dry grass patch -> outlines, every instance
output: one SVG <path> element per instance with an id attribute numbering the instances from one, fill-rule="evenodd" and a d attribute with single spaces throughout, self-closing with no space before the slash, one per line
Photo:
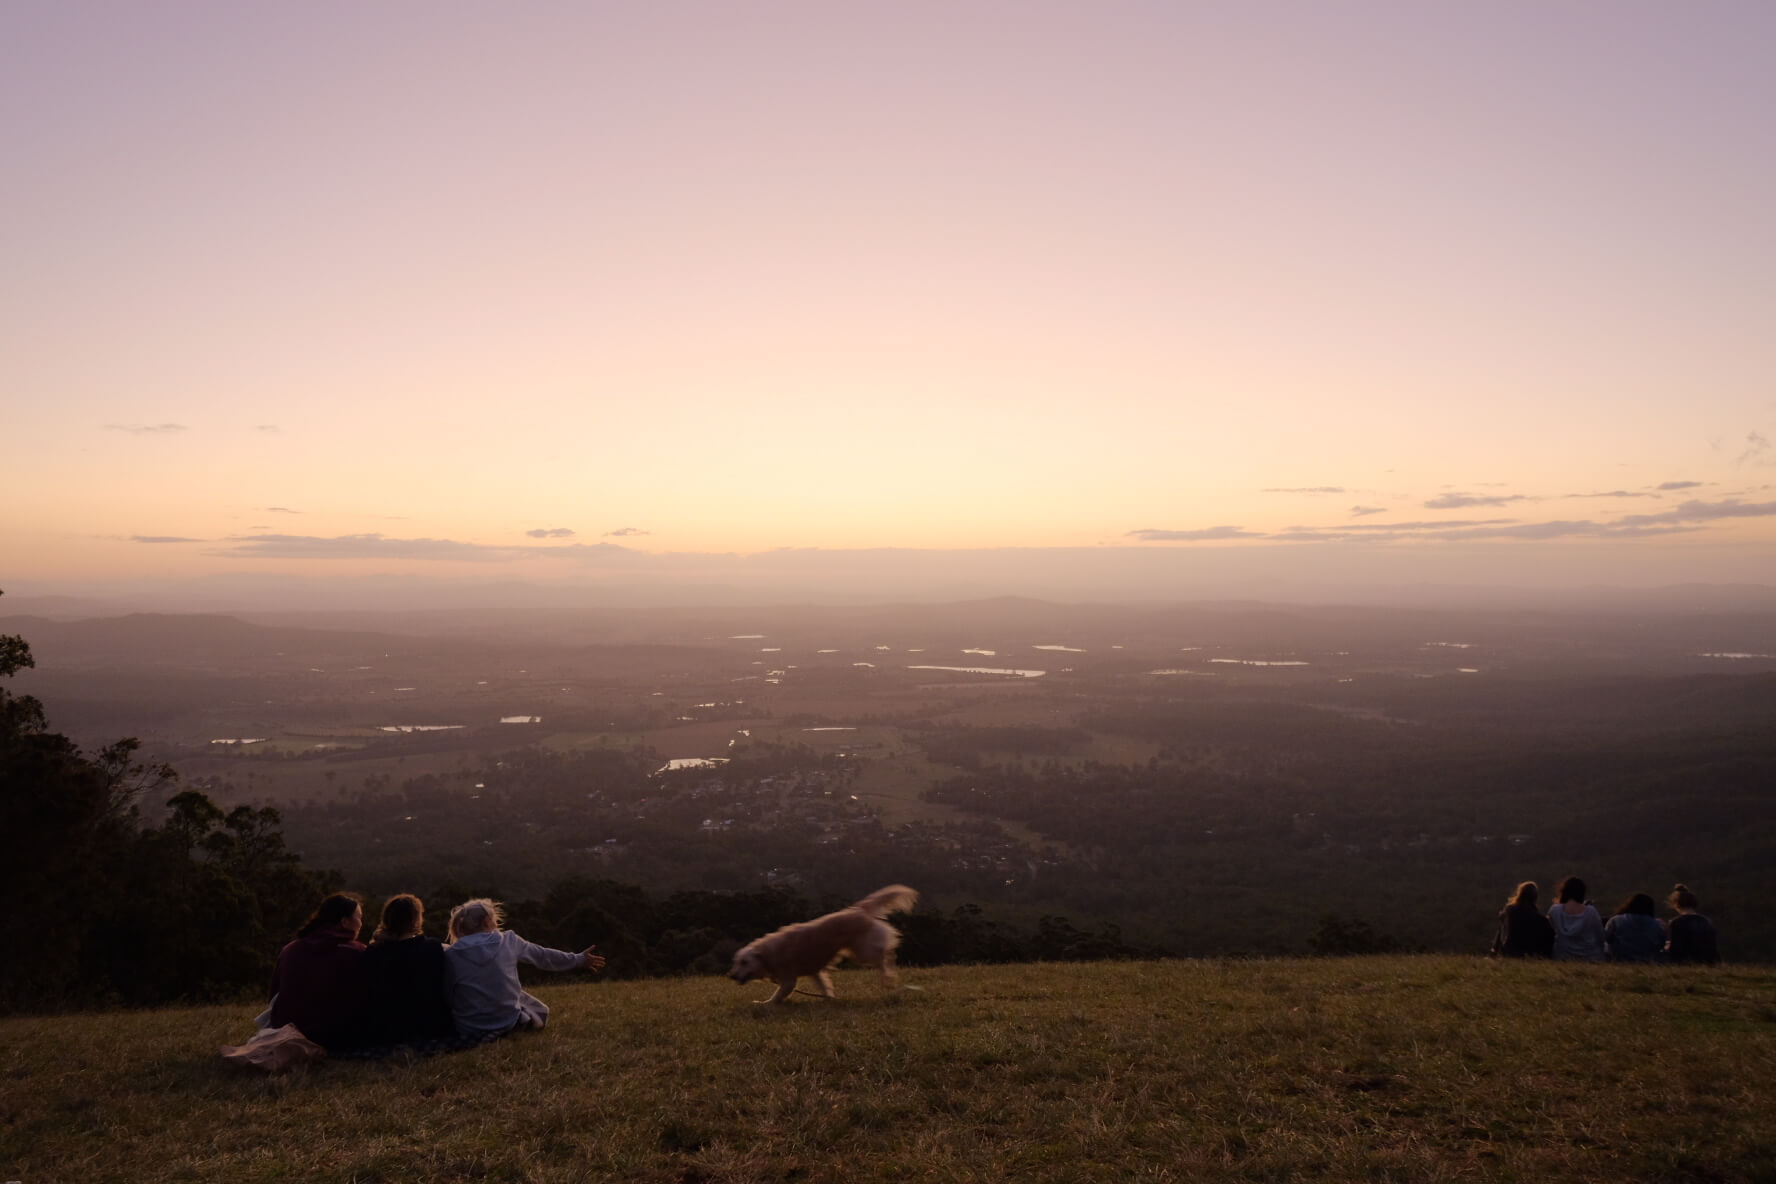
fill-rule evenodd
<path id="1" fill-rule="evenodd" d="M 323 1063 L 283 1079 L 262 1079 L 219 1063 L 214 1047 L 245 1035 L 250 1007 L 14 1019 L 0 1023 L 0 1173 L 18 1180 L 628 1181 L 1153 1180 L 1776 1180 L 1776 973 L 1761 969 L 1642 971 L 1426 958 L 1061 965 L 908 970 L 908 990 L 886 999 L 864 971 L 838 975 L 839 1000 L 754 1007 L 763 989 L 704 979 L 542 987 L 558 1018 L 547 1031 L 440 1058 Z"/>

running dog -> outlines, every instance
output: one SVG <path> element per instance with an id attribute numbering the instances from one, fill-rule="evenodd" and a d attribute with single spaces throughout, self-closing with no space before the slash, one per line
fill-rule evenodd
<path id="1" fill-rule="evenodd" d="M 777 983 L 777 992 L 763 1003 L 782 1004 L 795 989 L 798 977 L 815 977 L 824 998 L 835 996 L 829 971 L 844 953 L 866 967 L 879 967 L 886 990 L 896 986 L 895 951 L 901 934 L 884 920 L 891 912 L 911 910 L 919 894 L 905 885 L 891 885 L 875 892 L 848 907 L 813 920 L 792 924 L 755 940 L 736 953 L 728 977 L 742 984 L 766 977 Z"/>

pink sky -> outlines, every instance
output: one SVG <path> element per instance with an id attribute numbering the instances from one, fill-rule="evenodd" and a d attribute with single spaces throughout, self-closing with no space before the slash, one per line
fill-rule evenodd
<path id="1" fill-rule="evenodd" d="M 0 185 L 7 198 L 0 320 L 7 467 L 0 509 L 0 586 L 15 594 L 176 581 L 419 573 L 439 579 L 609 580 L 613 563 L 675 581 L 790 548 L 824 553 L 793 581 L 876 580 L 859 551 L 901 549 L 908 584 L 978 573 L 983 592 L 1051 585 L 1460 582 L 1653 584 L 1695 579 L 1776 583 L 1776 120 L 1776 9 L 1765 3 L 1469 5 L 1326 3 L 528 4 L 15 3 L 0 13 Z"/>

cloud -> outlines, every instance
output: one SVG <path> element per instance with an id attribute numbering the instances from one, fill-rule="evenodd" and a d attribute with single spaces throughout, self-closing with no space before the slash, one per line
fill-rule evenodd
<path id="1" fill-rule="evenodd" d="M 273 434 L 277 434 L 281 433 L 281 429 L 278 425 L 272 424 L 260 424 L 255 426 L 254 430 L 264 433 Z"/>
<path id="2" fill-rule="evenodd" d="M 1557 520 L 1532 522 L 1510 519 L 1441 522 L 1365 523 L 1323 528 L 1295 527 L 1268 537 L 1277 542 L 1454 542 L 1484 540 L 1540 541 L 1564 538 L 1597 538 L 1620 539 L 1694 532 L 1713 521 L 1740 518 L 1776 517 L 1776 502 L 1744 502 L 1734 498 L 1713 502 L 1689 501 L 1671 510 L 1653 514 L 1629 515 L 1611 520 Z"/>
<path id="3" fill-rule="evenodd" d="M 1698 481 L 1688 480 L 1664 482 L 1655 487 L 1658 491 L 1665 492 L 1677 491 L 1700 487 L 1703 483 Z"/>
<path id="4" fill-rule="evenodd" d="M 303 513 L 301 511 L 279 506 L 263 507 L 263 512 L 295 515 Z"/>
<path id="5" fill-rule="evenodd" d="M 395 559 L 468 562 L 505 562 L 535 557 L 579 559 L 590 562 L 614 560 L 641 554 L 615 544 L 572 544 L 565 546 L 493 545 L 434 538 L 391 538 L 376 532 L 328 537 L 274 534 L 230 536 L 225 547 L 214 553 L 228 558 L 319 559 Z"/>
<path id="6" fill-rule="evenodd" d="M 1747 434 L 1747 446 L 1737 459 L 1736 463 L 1742 466 L 1748 464 L 1759 467 L 1774 463 L 1770 457 L 1771 442 L 1759 432 L 1753 431 Z"/>
<path id="7" fill-rule="evenodd" d="M 1617 489 L 1613 491 L 1582 493 L 1576 493 L 1563 495 L 1567 498 L 1638 498 L 1655 496 L 1654 494 L 1644 491 L 1634 492 Z"/>
<path id="8" fill-rule="evenodd" d="M 1419 521 L 1387 523 L 1348 523 L 1331 527 L 1292 526 L 1269 537 L 1276 541 L 1291 542 L 1320 541 L 1387 541 L 1428 538 L 1436 534 L 1454 531 L 1480 530 L 1519 525 L 1519 519 L 1504 518 L 1483 520 Z"/>
<path id="9" fill-rule="evenodd" d="M 649 531 L 633 527 L 625 527 L 605 532 L 602 537 L 629 537 L 650 535 Z"/>
<path id="10" fill-rule="evenodd" d="M 1700 527 L 1675 523 L 1642 525 L 1630 527 L 1587 520 L 1562 520 L 1528 523 L 1510 520 L 1453 524 L 1412 523 L 1395 526 L 1388 524 L 1353 525 L 1342 528 L 1297 528 L 1271 536 L 1277 542 L 1345 542 L 1388 543 L 1401 542 L 1454 542 L 1496 540 L 1542 541 L 1551 539 L 1581 537 L 1617 538 L 1694 531 Z"/>
<path id="11" fill-rule="evenodd" d="M 1272 487 L 1263 489 L 1262 492 L 1271 493 L 1298 494 L 1341 494 L 1346 492 L 1345 487 L 1333 486 L 1322 486 L 1318 487 Z"/>
<path id="12" fill-rule="evenodd" d="M 1417 521 L 1401 523 L 1355 523 L 1327 529 L 1343 531 L 1409 531 L 1413 532 L 1488 527 L 1517 524 L 1518 519 L 1505 519 L 1433 521 Z M 1298 527 L 1293 529 L 1316 529 Z"/>
<path id="13" fill-rule="evenodd" d="M 1733 497 L 1717 502 L 1688 501 L 1673 509 L 1658 514 L 1629 516 L 1612 525 L 1618 527 L 1630 527 L 1703 522 L 1728 519 L 1776 516 L 1776 502 L 1744 503 Z"/>
<path id="14" fill-rule="evenodd" d="M 156 544 L 171 543 L 193 543 L 207 541 L 202 539 L 173 536 L 148 536 L 136 535 L 130 537 L 130 541 L 138 543 Z"/>
<path id="15" fill-rule="evenodd" d="M 1384 507 L 1379 507 L 1359 505 L 1353 505 L 1350 509 L 1350 514 L 1355 517 L 1369 516 L 1374 514 L 1387 512 Z"/>
<path id="16" fill-rule="evenodd" d="M 1140 529 L 1127 532 L 1126 537 L 1135 538 L 1145 542 L 1174 541 L 1202 541 L 1268 537 L 1261 533 L 1247 531 L 1240 527 L 1224 525 L 1204 529 L 1180 531 L 1176 530 Z"/>
<path id="17" fill-rule="evenodd" d="M 155 425 L 131 424 L 104 424 L 105 430 L 122 432 L 138 435 L 182 432 L 187 430 L 185 425 L 174 423 L 153 424 Z"/>
<path id="18" fill-rule="evenodd" d="M 1461 492 L 1452 492 L 1434 498 L 1423 503 L 1424 508 L 1437 509 L 1451 509 L 1478 506 L 1497 506 L 1527 499 L 1526 495 L 1517 494 L 1509 495 L 1478 495 Z"/>
<path id="19" fill-rule="evenodd" d="M 525 532 L 528 537 L 540 539 L 551 538 L 563 538 L 572 537 L 577 533 L 569 528 L 556 527 L 558 528 L 540 528 L 529 530 Z"/>

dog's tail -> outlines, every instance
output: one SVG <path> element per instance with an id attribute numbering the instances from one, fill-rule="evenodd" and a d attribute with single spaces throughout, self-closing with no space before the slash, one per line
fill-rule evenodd
<path id="1" fill-rule="evenodd" d="M 913 888 L 896 884 L 880 889 L 850 906 L 880 920 L 897 911 L 911 911 L 920 896 Z"/>

